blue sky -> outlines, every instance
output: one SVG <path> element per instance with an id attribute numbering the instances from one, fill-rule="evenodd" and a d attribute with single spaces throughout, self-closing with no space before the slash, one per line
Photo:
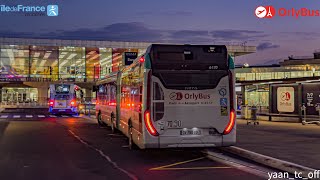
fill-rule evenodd
<path id="1" fill-rule="evenodd" d="M 22 37 L 76 39 L 130 41 L 137 41 L 191 43 L 232 43 L 236 44 L 245 42 L 249 45 L 254 45 L 258 47 L 257 53 L 241 57 L 236 59 L 237 63 L 262 64 L 285 58 L 290 55 L 311 55 L 315 49 L 320 49 L 320 17 L 301 17 L 297 19 L 293 17 L 276 17 L 272 19 L 259 19 L 254 14 L 255 8 L 261 5 L 272 5 L 277 9 L 281 8 L 292 9 L 307 8 L 316 10 L 320 9 L 320 1 L 316 0 L 245 0 L 238 1 L 232 0 L 219 1 L 215 0 L 165 0 L 157 1 L 137 0 L 133 1 L 125 0 L 69 0 L 65 1 L 61 0 L 52 1 L 38 0 L 29 1 L 1 0 L 0 4 L 9 5 L 40 5 L 57 4 L 59 8 L 59 17 L 28 17 L 18 14 L 0 13 L 0 37 Z"/>

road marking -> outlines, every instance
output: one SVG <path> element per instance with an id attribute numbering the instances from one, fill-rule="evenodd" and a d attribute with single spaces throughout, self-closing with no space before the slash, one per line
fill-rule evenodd
<path id="1" fill-rule="evenodd" d="M 13 118 L 20 118 L 20 115 L 14 115 Z"/>
<path id="2" fill-rule="evenodd" d="M 71 117 L 69 116 L 63 115 L 60 117 Z"/>
<path id="3" fill-rule="evenodd" d="M 201 157 L 199 158 L 193 159 L 185 161 L 175 163 L 167 165 L 154 168 L 148 169 L 151 170 L 157 170 L 170 167 L 178 165 L 187 163 L 200 160 L 205 158 L 206 157 Z"/>
<path id="4" fill-rule="evenodd" d="M 7 118 L 9 116 L 7 115 L 1 115 L 0 118 Z"/>
<path id="5" fill-rule="evenodd" d="M 32 118 L 34 116 L 30 115 L 26 115 L 26 118 Z"/>
<path id="6" fill-rule="evenodd" d="M 106 134 L 109 136 L 124 137 L 124 135 L 120 134 Z"/>
<path id="7" fill-rule="evenodd" d="M 45 115 L 38 115 L 39 118 L 41 118 L 45 117 Z"/>
<path id="8" fill-rule="evenodd" d="M 56 117 L 58 116 L 52 115 L 48 115 L 51 117 Z"/>
<path id="9" fill-rule="evenodd" d="M 168 168 L 152 169 L 149 170 L 156 170 L 158 171 L 161 170 L 199 170 L 214 169 L 230 169 L 233 167 L 223 166 L 210 166 L 208 167 L 194 167 L 178 168 Z"/>
<path id="10" fill-rule="evenodd" d="M 132 179 L 134 180 L 138 180 L 138 178 L 136 176 L 125 170 L 120 167 L 119 166 L 116 162 L 112 161 L 112 159 L 108 156 L 104 154 L 104 152 L 98 149 L 91 145 L 90 145 L 79 137 L 79 136 L 74 133 L 73 131 L 69 130 L 70 133 L 83 144 L 88 147 L 96 151 L 104 158 L 110 163 L 117 169 L 124 173 Z"/>

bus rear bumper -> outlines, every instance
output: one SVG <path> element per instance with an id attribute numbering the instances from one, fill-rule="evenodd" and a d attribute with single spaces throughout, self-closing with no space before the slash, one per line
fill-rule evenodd
<path id="1" fill-rule="evenodd" d="M 64 109 L 51 109 L 48 111 L 52 114 L 78 114 L 78 111 L 75 109 L 71 108 L 68 108 Z"/>
<path id="2" fill-rule="evenodd" d="M 224 142 L 223 140 L 223 136 L 219 135 L 221 136 L 208 136 L 188 137 L 176 137 L 162 136 L 158 137 L 159 141 L 153 143 L 149 143 L 145 144 L 145 148 L 188 148 L 186 147 L 195 148 L 204 148 L 213 147 L 230 146 L 235 144 L 235 141 L 230 141 Z"/>

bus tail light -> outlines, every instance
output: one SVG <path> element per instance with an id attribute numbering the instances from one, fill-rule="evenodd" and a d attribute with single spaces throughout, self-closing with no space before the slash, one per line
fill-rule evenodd
<path id="1" fill-rule="evenodd" d="M 76 104 L 75 100 L 71 100 L 70 104 L 73 108 Z"/>
<path id="2" fill-rule="evenodd" d="M 144 115 L 144 119 L 145 125 L 149 133 L 154 136 L 158 136 L 159 135 L 154 126 L 153 125 L 151 117 L 150 109 L 151 107 L 151 78 L 152 74 L 151 69 L 148 74 L 147 79 L 146 90 L 147 88 L 146 109 Z"/>
<path id="3" fill-rule="evenodd" d="M 52 107 L 54 106 L 54 100 L 50 100 L 49 102 L 49 106 Z"/>
<path id="4" fill-rule="evenodd" d="M 159 135 L 152 123 L 150 111 L 148 110 L 146 110 L 144 114 L 144 118 L 146 127 L 149 133 L 154 136 L 158 136 Z"/>
<path id="5" fill-rule="evenodd" d="M 229 70 L 228 74 L 229 78 L 229 85 L 230 101 L 230 111 L 229 120 L 228 124 L 223 133 L 224 134 L 229 134 L 232 130 L 235 124 L 236 117 L 236 113 L 234 107 L 234 87 L 235 89 L 234 84 L 233 75 L 231 71 Z"/>
<path id="6" fill-rule="evenodd" d="M 109 102 L 108 105 L 111 106 L 116 106 L 116 103 L 114 102 Z"/>
<path id="7" fill-rule="evenodd" d="M 223 133 L 224 135 L 225 133 L 225 135 L 230 133 L 233 128 L 235 124 L 235 119 L 236 115 L 235 114 L 235 110 L 233 109 L 231 109 L 230 114 L 229 122 Z"/>
<path id="8" fill-rule="evenodd" d="M 142 56 L 141 58 L 140 56 L 139 62 L 142 63 L 145 61 L 144 56 Z"/>

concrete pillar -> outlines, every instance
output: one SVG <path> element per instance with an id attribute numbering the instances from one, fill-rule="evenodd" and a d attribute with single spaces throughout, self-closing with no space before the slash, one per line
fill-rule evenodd
<path id="1" fill-rule="evenodd" d="M 242 106 L 247 105 L 246 101 L 246 97 L 245 90 L 246 86 L 245 85 L 241 85 L 241 89 L 242 99 L 242 105 L 241 103 Z"/>
<path id="2" fill-rule="evenodd" d="M 48 87 L 46 86 L 42 86 L 44 87 L 40 87 L 36 88 L 38 89 L 38 103 L 44 104 L 47 103 L 48 95 Z"/>
<path id="3" fill-rule="evenodd" d="M 0 87 L 0 102 L 2 102 L 2 87 Z"/>

